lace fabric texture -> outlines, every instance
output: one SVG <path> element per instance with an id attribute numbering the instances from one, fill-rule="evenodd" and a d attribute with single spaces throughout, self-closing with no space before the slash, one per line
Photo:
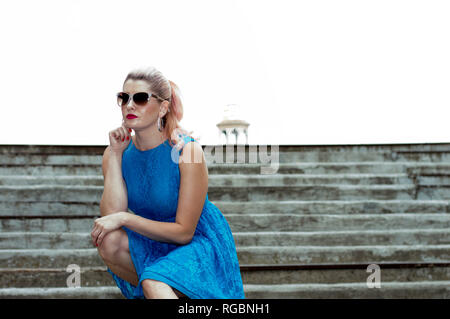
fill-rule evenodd
<path id="1" fill-rule="evenodd" d="M 164 282 L 192 299 L 245 299 L 243 286 L 234 239 L 228 223 L 219 209 L 209 200 L 207 194 L 192 242 L 185 245 L 156 241 L 124 227 L 128 237 L 130 254 L 139 278 L 139 285 L 135 286 L 119 277 L 107 268 L 124 296 L 129 299 L 143 299 L 142 280 L 147 279 L 152 279 Z M 171 222 L 175 221 L 180 183 L 180 175 L 178 160 L 184 146 L 191 141 L 197 142 L 191 136 L 184 136 L 179 149 L 175 146 L 171 146 L 167 140 L 155 148 L 145 151 L 139 151 L 131 141 L 124 153 L 122 160 L 122 172 L 127 188 L 129 209 L 137 215 L 157 221 Z"/>

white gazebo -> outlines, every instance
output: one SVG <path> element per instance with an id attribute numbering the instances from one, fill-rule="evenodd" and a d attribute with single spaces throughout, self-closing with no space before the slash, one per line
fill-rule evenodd
<path id="1" fill-rule="evenodd" d="M 226 144 L 233 144 L 229 142 L 229 136 L 234 135 L 235 137 L 235 144 L 242 143 L 243 136 L 245 136 L 245 144 L 248 144 L 248 127 L 250 124 L 242 119 L 239 118 L 239 106 L 235 104 L 229 104 L 225 106 L 224 112 L 224 116 L 222 121 L 216 125 L 219 130 L 219 139 L 222 143 L 224 135 Z"/>

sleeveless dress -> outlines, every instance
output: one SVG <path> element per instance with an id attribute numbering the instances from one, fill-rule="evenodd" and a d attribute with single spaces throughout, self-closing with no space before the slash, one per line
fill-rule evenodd
<path id="1" fill-rule="evenodd" d="M 229 224 L 219 209 L 206 197 L 204 205 L 191 243 L 183 245 L 164 242 L 153 240 L 122 226 L 128 236 L 130 254 L 140 282 L 137 287 L 117 276 L 107 266 L 107 271 L 111 274 L 122 293 L 127 299 L 144 299 L 142 284 L 143 279 L 151 279 L 161 281 L 178 290 L 191 299 L 244 299 L 245 297 L 235 243 Z M 183 145 L 179 150 L 169 144 L 168 139 L 153 149 L 142 151 L 137 149 L 131 140 L 122 157 L 122 175 L 126 184 L 128 195 L 128 208 L 135 214 L 152 220 L 164 222 L 175 222 L 180 184 L 180 172 L 178 162 L 183 147 L 191 141 L 198 142 L 190 136 L 182 135 Z"/>

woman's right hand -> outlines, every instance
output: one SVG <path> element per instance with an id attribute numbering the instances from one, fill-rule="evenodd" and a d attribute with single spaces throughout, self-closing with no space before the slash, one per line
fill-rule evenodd
<path id="1" fill-rule="evenodd" d="M 123 152 L 128 146 L 131 141 L 131 130 L 122 123 L 122 126 L 119 127 L 109 132 L 109 136 L 111 151 L 119 153 L 123 153 Z"/>

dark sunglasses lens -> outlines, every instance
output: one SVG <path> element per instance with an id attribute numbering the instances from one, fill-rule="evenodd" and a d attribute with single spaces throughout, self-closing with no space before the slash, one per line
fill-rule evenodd
<path id="1" fill-rule="evenodd" d="M 138 105 L 145 105 L 147 102 L 149 98 L 149 97 L 148 93 L 143 92 L 139 92 L 139 93 L 134 94 L 133 98 L 134 102 Z"/>
<path id="2" fill-rule="evenodd" d="M 117 96 L 117 102 L 119 106 L 122 106 L 127 104 L 129 99 L 129 95 L 126 93 L 119 93 Z"/>

